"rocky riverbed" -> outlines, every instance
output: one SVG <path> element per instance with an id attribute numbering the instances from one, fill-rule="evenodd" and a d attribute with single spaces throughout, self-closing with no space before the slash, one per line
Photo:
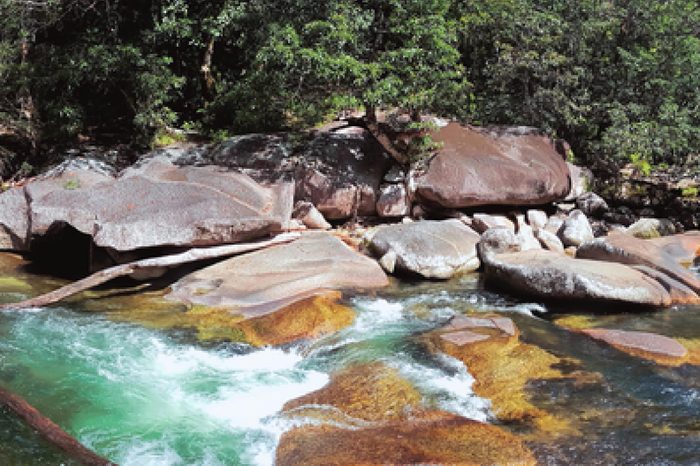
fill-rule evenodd
<path id="1" fill-rule="evenodd" d="M 3 386 L 19 393 L 86 446 L 116 462 L 127 464 L 239 464 L 454 463 L 685 463 L 700 454 L 698 380 L 700 361 L 700 278 L 693 268 L 700 249 L 700 231 L 681 232 L 683 224 L 657 217 L 618 223 L 606 200 L 589 191 L 580 170 L 564 161 L 560 144 L 526 128 L 486 129 L 441 122 L 435 136 L 442 148 L 420 171 L 397 166 L 367 130 L 348 125 L 320 131 L 301 141 L 286 135 L 245 135 L 214 146 L 176 146 L 144 155 L 139 163 L 120 172 L 96 159 L 74 158 L 0 197 L 0 280 Z M 5 412 L 6 431 L 22 440 L 2 454 L 19 463 L 34 457 L 61 462 L 61 455 Z M 22 302 L 92 273 L 108 274 L 117 267 L 128 275 L 94 289 L 80 288 L 56 305 L 22 308 Z M 212 248 L 234 243 L 259 250 L 213 258 Z M 298 234 L 283 243 L 260 243 L 285 232 Z M 206 259 L 176 262 L 183 253 Z"/>

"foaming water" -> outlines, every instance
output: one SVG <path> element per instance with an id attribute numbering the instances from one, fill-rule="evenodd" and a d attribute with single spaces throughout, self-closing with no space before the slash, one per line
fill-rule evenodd
<path id="1" fill-rule="evenodd" d="M 203 349 L 133 325 L 111 322 L 92 315 L 78 315 L 56 309 L 4 318 L 4 333 L 0 348 L 4 361 L 0 373 L 10 386 L 86 444 L 119 463 L 126 465 L 219 464 L 271 464 L 275 445 L 284 427 L 272 419 L 286 401 L 322 387 L 329 379 L 325 373 L 299 367 L 303 359 L 299 354 L 268 348 L 246 354 Z"/>

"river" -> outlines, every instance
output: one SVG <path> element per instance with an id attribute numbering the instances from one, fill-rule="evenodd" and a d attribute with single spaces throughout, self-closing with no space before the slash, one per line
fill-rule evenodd
<path id="1" fill-rule="evenodd" d="M 474 394 L 472 376 L 459 360 L 427 351 L 418 336 L 444 324 L 451 316 L 468 311 L 497 312 L 512 318 L 521 330 L 521 339 L 562 357 L 575 358 L 583 371 L 597 374 L 597 383 L 577 386 L 572 379 L 531 381 L 526 390 L 536 406 L 574 421 L 579 434 L 528 439 L 527 443 L 542 464 L 696 464 L 700 455 L 700 368 L 696 366 L 664 367 L 619 352 L 559 327 L 541 304 L 523 302 L 484 290 L 476 274 L 443 283 L 412 283 L 396 285 L 378 295 L 349 297 L 347 301 L 358 314 L 352 326 L 311 344 L 274 349 L 253 350 L 237 344 L 199 342 L 192 331 L 162 328 L 126 319 L 116 301 L 87 308 L 81 304 L 0 314 L 0 380 L 89 447 L 122 465 L 259 465 L 272 464 L 279 435 L 300 422 L 278 415 L 285 402 L 324 386 L 333 372 L 355 363 L 381 361 L 395 369 L 418 388 L 426 405 L 483 421 L 497 423 L 489 401 Z M 691 340 L 700 338 L 700 308 L 686 307 L 651 313 L 634 313 L 629 309 L 593 317 L 617 328 L 646 330 Z M 72 464 L 5 411 L 0 413 L 0 458 L 4 464 Z M 19 298 L 21 286 L 0 283 L 0 299 L 7 302 Z"/>

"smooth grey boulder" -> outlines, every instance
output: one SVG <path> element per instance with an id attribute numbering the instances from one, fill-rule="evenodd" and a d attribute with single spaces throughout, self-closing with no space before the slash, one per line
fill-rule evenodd
<path id="1" fill-rule="evenodd" d="M 543 229 L 535 230 L 535 236 L 539 241 L 543 248 L 555 252 L 562 254 L 565 254 L 565 249 L 560 239 L 553 233 L 547 230 Z"/>
<path id="2" fill-rule="evenodd" d="M 650 306 L 669 306 L 672 301 L 666 289 L 654 279 L 631 267 L 622 264 L 601 262 L 592 260 L 575 259 L 552 251 L 540 250 L 521 251 L 519 239 L 513 234 L 504 229 L 493 229 L 485 233 L 479 246 L 480 256 L 485 268 L 485 273 L 488 281 L 517 294 L 548 300 L 618 302 Z"/>
<path id="3" fill-rule="evenodd" d="M 558 235 L 565 247 L 572 246 L 578 247 L 584 242 L 592 240 L 594 236 L 591 226 L 586 216 L 579 210 L 573 210 L 564 221 L 558 232 Z"/>
<path id="4" fill-rule="evenodd" d="M 185 303 L 226 308 L 246 318 L 251 318 L 269 314 L 304 299 L 334 290 L 364 290 L 382 287 L 388 284 L 386 275 L 376 262 L 352 249 L 337 238 L 326 232 L 307 232 L 297 241 L 233 257 L 187 275 L 172 286 L 172 290 L 166 297 L 171 300 Z"/>
<path id="5" fill-rule="evenodd" d="M 651 239 L 676 234 L 676 229 L 672 221 L 667 219 L 651 218 L 641 218 L 635 222 L 626 229 L 626 233 L 641 239 Z"/>
<path id="6" fill-rule="evenodd" d="M 376 257 L 380 258 L 380 263 L 389 273 L 400 272 L 409 272 L 428 278 L 447 279 L 457 274 L 476 270 L 480 264 L 476 251 L 476 245 L 479 241 L 480 236 L 457 219 L 441 221 L 424 221 L 384 226 L 379 228 L 370 240 L 369 247 Z"/>
<path id="7" fill-rule="evenodd" d="M 203 246 L 239 242 L 264 236 L 284 229 L 291 218 L 293 187 L 289 182 L 263 186 L 246 175 L 211 167 L 177 167 L 165 159 L 155 158 L 139 166 L 130 168 L 117 179 L 94 180 L 95 175 L 79 176 L 74 179 L 54 178 L 29 184 L 26 188 L 31 210 L 31 234 L 44 235 L 57 225 L 68 225 L 91 237 L 97 246 L 117 251 L 130 251 L 144 248 L 166 246 Z"/>

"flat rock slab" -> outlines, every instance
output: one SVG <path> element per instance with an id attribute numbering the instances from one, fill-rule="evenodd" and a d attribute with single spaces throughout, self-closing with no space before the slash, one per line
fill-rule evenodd
<path id="1" fill-rule="evenodd" d="M 370 248 L 380 261 L 386 270 L 390 272 L 397 271 L 414 273 L 427 278 L 448 279 L 456 274 L 476 270 L 480 264 L 475 248 L 481 237 L 457 219 L 451 219 L 444 221 L 424 221 L 380 227 L 370 241 Z"/>
<path id="2" fill-rule="evenodd" d="M 450 320 L 446 326 L 441 329 L 445 331 L 453 331 L 467 329 L 491 329 L 498 330 L 510 336 L 517 336 L 517 328 L 511 319 L 504 317 L 473 317 L 461 315 L 457 315 Z"/>
<path id="3" fill-rule="evenodd" d="M 604 238 L 600 238 L 583 244 L 577 251 L 577 257 L 633 265 L 643 265 L 659 271 L 690 288 L 697 293 L 700 292 L 700 279 L 680 264 L 677 257 L 668 252 L 670 242 L 663 247 L 652 241 L 637 238 L 621 232 L 614 232 Z"/>
<path id="4" fill-rule="evenodd" d="M 661 335 L 647 332 L 620 330 L 602 328 L 583 329 L 581 332 L 593 338 L 604 342 L 620 350 L 636 356 L 640 356 L 657 361 L 664 362 L 668 362 L 668 360 L 680 360 L 688 354 L 687 349 L 674 339 Z"/>
<path id="5" fill-rule="evenodd" d="M 386 275 L 375 261 L 353 250 L 337 238 L 327 233 L 314 232 L 303 234 L 301 238 L 291 243 L 273 247 L 252 253 L 234 257 L 190 274 L 174 284 L 168 298 L 185 303 L 227 308 L 236 313 L 249 318 L 268 314 L 306 298 L 333 290 L 358 289 L 370 289 L 386 286 L 388 282 Z"/>
<path id="6" fill-rule="evenodd" d="M 31 234 L 43 235 L 56 225 L 68 224 L 77 230 L 92 237 L 97 246 L 123 251 L 162 246 L 204 246 L 238 242 L 257 238 L 282 229 L 292 216 L 293 186 L 287 183 L 265 186 L 259 184 L 246 175 L 211 167 L 176 167 L 166 160 L 156 158 L 139 167 L 131 168 L 115 180 L 109 178 L 93 183 L 91 178 L 85 181 L 85 175 L 73 182 L 69 179 L 51 179 L 30 184 L 26 187 L 31 215 Z"/>
<path id="7" fill-rule="evenodd" d="M 671 304 L 671 297 L 664 287 L 652 278 L 633 268 L 622 264 L 570 258 L 554 252 L 541 250 L 526 251 L 497 254 L 490 257 L 486 267 L 487 278 L 501 286 L 529 296 L 545 299 L 579 301 L 623 302 L 651 306 L 667 306 Z"/>
<path id="8" fill-rule="evenodd" d="M 415 179 L 416 194 L 423 201 L 448 208 L 461 208 L 485 205 L 540 205 L 564 198 L 569 192 L 570 184 L 568 167 L 561 154 L 556 151 L 552 140 L 524 128 L 512 128 L 490 130 L 450 123 L 433 134 L 433 139 L 443 147 L 431 161 L 425 174 Z"/>
<path id="9" fill-rule="evenodd" d="M 697 257 L 700 250 L 700 231 L 695 230 L 679 234 L 651 239 L 649 241 L 663 250 L 670 256 L 683 263 L 691 263 Z"/>

